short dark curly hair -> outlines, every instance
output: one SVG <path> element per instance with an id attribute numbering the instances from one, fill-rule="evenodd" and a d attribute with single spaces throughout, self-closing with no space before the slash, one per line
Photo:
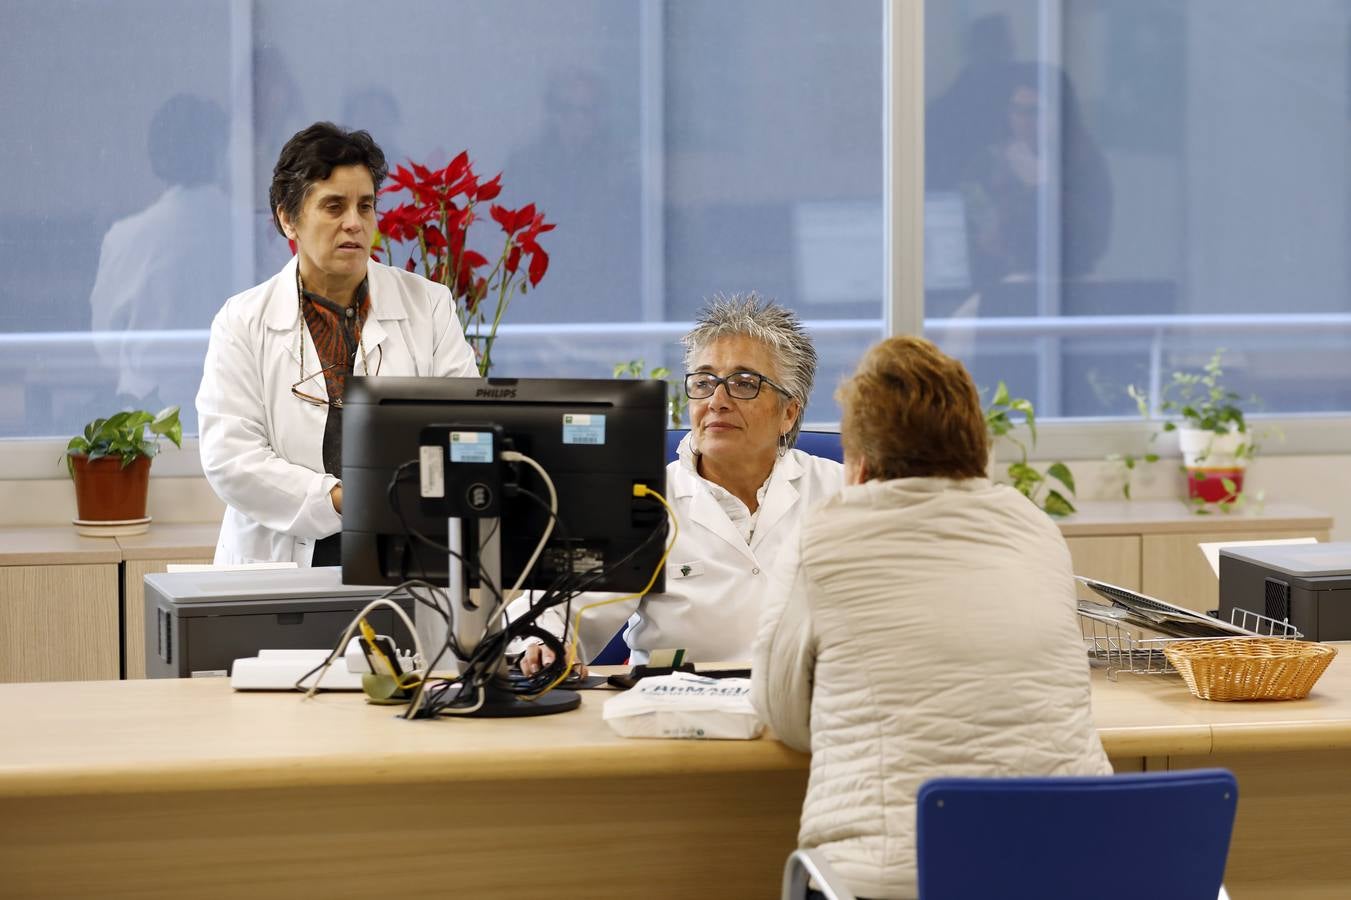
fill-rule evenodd
<path id="1" fill-rule="evenodd" d="M 304 202 L 315 183 L 329 178 L 334 168 L 349 165 L 362 165 L 368 169 L 377 193 L 389 171 L 384 154 L 368 132 L 362 130 L 350 131 L 328 122 L 317 122 L 292 136 L 283 147 L 274 169 L 269 198 L 274 226 L 285 236 L 278 213 L 282 210 L 292 222 L 297 219 Z"/>

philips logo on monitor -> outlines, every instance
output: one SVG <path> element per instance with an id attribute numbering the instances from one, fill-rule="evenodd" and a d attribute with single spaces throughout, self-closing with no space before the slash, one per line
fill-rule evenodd
<path id="1" fill-rule="evenodd" d="M 475 398 L 502 399 L 514 399 L 517 395 L 517 389 L 513 387 L 492 388 L 490 387 L 481 387 L 476 389 Z"/>

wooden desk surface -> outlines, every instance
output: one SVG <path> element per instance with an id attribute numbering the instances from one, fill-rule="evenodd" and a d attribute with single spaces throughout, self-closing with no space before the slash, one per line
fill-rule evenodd
<path id="1" fill-rule="evenodd" d="M 575 712 L 526 719 L 402 721 L 393 708 L 368 705 L 356 693 L 327 693 L 307 701 L 292 693 L 231 691 L 225 678 L 146 681 L 0 684 L 0 717 L 8 735 L 0 745 L 0 796 L 55 795 L 111 790 L 144 791 L 296 785 L 483 781 L 501 778 L 604 777 L 643 773 L 805 769 L 808 759 L 771 739 L 745 742 L 638 740 L 618 738 L 601 719 L 602 704 L 612 692 L 583 691 L 583 706 Z M 1177 676 L 1120 675 L 1114 684 L 1101 669 L 1093 672 L 1093 711 L 1107 753 L 1113 758 L 1351 747 L 1351 646 L 1346 644 L 1306 700 L 1262 703 L 1224 703 L 1196 700 Z"/>
<path id="2" fill-rule="evenodd" d="M 219 529 L 219 523 L 157 525 L 152 523 L 149 530 L 141 535 L 94 538 L 77 534 L 72 526 L 0 527 L 0 566 L 108 563 L 140 559 L 192 559 L 209 558 L 214 555 Z"/>
<path id="3" fill-rule="evenodd" d="M 0 796 L 57 795 L 109 790 L 152 791 L 205 787 L 253 787 L 406 782 L 448 782 L 567 777 L 613 777 L 632 773 L 720 771 L 783 768 L 805 770 L 807 758 L 772 740 L 741 742 L 634 740 L 617 737 L 603 721 L 600 708 L 613 691 L 587 691 L 579 711 L 520 719 L 468 719 L 408 722 L 397 717 L 398 708 L 367 705 L 357 692 L 321 693 L 309 701 L 292 692 L 231 692 L 226 678 L 0 685 L 0 718 L 11 737 L 0 743 Z"/>
<path id="4" fill-rule="evenodd" d="M 1182 500 L 1122 500 L 1118 501 L 1083 501 L 1075 514 L 1058 519 L 1057 523 L 1065 537 L 1125 534 L 1163 534 L 1201 532 L 1250 532 L 1269 527 L 1285 530 L 1306 529 L 1310 534 L 1329 530 L 1334 522 L 1332 516 L 1312 508 L 1290 503 L 1269 503 L 1232 512 L 1214 512 L 1200 516 Z"/>
<path id="5" fill-rule="evenodd" d="M 77 534 L 72 526 L 0 527 L 0 566 L 33 566 L 67 564 L 91 564 L 118 563 L 122 558 L 122 553 L 115 539 L 87 537 Z"/>
<path id="6" fill-rule="evenodd" d="M 616 737 L 600 718 L 606 692 L 586 692 L 580 711 L 531 719 L 403 722 L 390 707 L 369 706 L 354 693 L 326 694 L 308 702 L 291 693 L 233 693 L 225 679 L 0 684 L 0 815 L 19 823 L 0 844 L 6 889 L 26 897 L 230 898 L 363 897 L 390 890 L 465 896 L 531 897 L 576 887 L 591 898 L 630 898 L 638 887 L 663 895 L 722 897 L 774 896 L 784 858 L 793 845 L 809 759 L 770 739 L 742 742 L 632 740 Z M 1345 854 L 1351 797 L 1345 761 L 1351 745 L 1351 654 L 1342 652 L 1306 701 L 1220 704 L 1193 699 L 1177 677 L 1094 674 L 1094 713 L 1108 754 L 1123 762 L 1152 756 L 1163 766 L 1225 765 L 1239 773 L 1243 799 L 1226 879 L 1234 896 L 1272 899 L 1345 897 L 1351 862 Z"/>

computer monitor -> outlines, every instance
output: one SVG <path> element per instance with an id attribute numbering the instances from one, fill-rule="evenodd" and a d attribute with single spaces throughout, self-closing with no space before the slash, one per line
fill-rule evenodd
<path id="1" fill-rule="evenodd" d="M 467 587 L 479 587 L 477 564 L 460 567 L 413 534 L 418 532 L 435 544 L 454 543 L 456 526 L 464 526 L 466 555 L 473 556 L 480 544 L 500 557 L 500 588 L 516 585 L 551 519 L 544 505 L 513 489 L 513 483 L 548 501 L 543 481 L 525 463 L 500 466 L 501 486 L 473 479 L 473 501 L 496 514 L 479 522 L 471 515 L 448 520 L 441 502 L 423 495 L 440 490 L 446 500 L 466 501 L 467 482 L 456 475 L 467 466 L 485 465 L 508 448 L 533 459 L 549 474 L 557 492 L 557 521 L 551 536 L 523 581 L 523 588 L 548 589 L 566 575 L 586 580 L 586 590 L 632 593 L 643 590 L 657 573 L 651 590 L 662 591 L 664 573 L 657 570 L 664 548 L 665 510 L 657 500 L 634 495 L 638 484 L 664 493 L 666 386 L 661 381 L 625 379 L 483 379 L 353 376 L 346 383 L 343 412 L 343 582 L 350 584 L 396 584 L 415 577 L 450 587 L 454 636 L 470 648 L 501 618 L 485 624 L 456 606 L 457 578 Z"/>

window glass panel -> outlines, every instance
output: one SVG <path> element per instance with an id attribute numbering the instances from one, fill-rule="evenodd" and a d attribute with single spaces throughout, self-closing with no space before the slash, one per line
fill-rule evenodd
<path id="1" fill-rule="evenodd" d="M 1082 417 L 1133 413 L 1125 386 L 1163 382 L 1174 369 L 1196 369 L 1221 347 L 1236 391 L 1261 395 L 1264 409 L 1278 413 L 1351 410 L 1351 255 L 1351 44 L 1351 7 L 1338 1 L 1274 4 L 1253 0 L 1123 0 L 1032 4 L 990 1 L 926 6 L 926 332 L 966 361 L 983 388 L 1005 379 L 1016 394 L 1033 398 L 1040 414 Z"/>
<path id="2" fill-rule="evenodd" d="M 175 0 L 132 0 L 111 5 L 54 0 L 22 0 L 5 5 L 5 53 L 0 54 L 0 95 L 8 125 L 0 146 L 0 166 L 10 175 L 0 201 L 0 343 L 0 437 L 68 436 L 87 420 L 128 404 L 152 408 L 182 402 L 187 413 L 200 376 L 206 326 L 223 299 L 252 274 L 237 269 L 230 192 L 231 78 L 231 10 L 226 0 L 197 2 L 190 17 Z M 195 417 L 189 411 L 185 426 L 195 430 Z"/>
<path id="3" fill-rule="evenodd" d="M 203 0 L 187 16 L 177 0 L 91 4 L 65 0 L 24 0 L 7 5 L 7 53 L 0 60 L 0 89 L 10 121 L 24 123 L 0 142 L 0 163 L 18 176 L 0 203 L 0 261 L 9 278 L 0 292 L 0 338 L 7 350 L 0 376 L 0 437 L 66 436 L 90 418 L 125 405 L 181 404 L 186 432 L 196 432 L 194 402 L 211 317 L 229 295 L 274 275 L 291 253 L 271 222 L 266 193 L 280 145 L 304 125 L 323 119 L 370 130 L 392 160 L 441 165 L 466 148 L 484 177 L 503 171 L 504 205 L 536 203 L 559 228 L 542 239 L 552 265 L 538 289 L 512 302 L 495 355 L 497 375 L 607 377 L 616 363 L 638 358 L 681 371 L 676 338 L 704 299 L 715 292 L 759 291 L 793 307 L 812 324 L 824 359 L 810 418 L 834 419 L 833 386 L 882 327 L 882 4 L 874 0 L 822 4 L 751 0 L 745 3 L 527 0 L 510 5 L 422 0 L 384 4 Z"/>

